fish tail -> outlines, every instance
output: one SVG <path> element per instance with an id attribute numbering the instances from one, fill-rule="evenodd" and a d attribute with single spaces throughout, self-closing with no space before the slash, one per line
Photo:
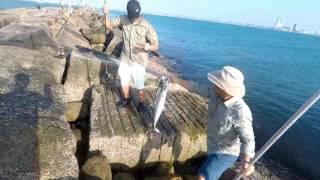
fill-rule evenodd
<path id="1" fill-rule="evenodd" d="M 154 126 L 154 131 L 157 133 L 161 134 L 160 130 L 155 127 Z"/>

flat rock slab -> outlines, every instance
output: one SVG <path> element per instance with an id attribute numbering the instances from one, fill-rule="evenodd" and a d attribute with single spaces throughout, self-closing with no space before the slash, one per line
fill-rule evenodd
<path id="1" fill-rule="evenodd" d="M 158 134 L 152 131 L 152 127 L 154 112 L 152 105 L 155 98 L 156 89 L 148 88 L 145 92 L 146 103 L 148 105 L 146 113 L 141 113 L 137 112 L 138 98 L 135 91 L 131 90 L 131 96 L 132 104 L 126 108 L 117 108 L 116 103 L 120 98 L 120 88 L 117 86 L 107 86 L 101 85 L 93 87 L 92 96 L 91 119 L 90 129 L 91 127 L 90 138 L 90 151 L 100 151 L 107 157 L 111 164 L 119 164 L 131 167 L 141 166 L 155 162 L 172 162 L 176 161 L 183 162 L 188 159 L 206 152 L 206 122 L 205 118 L 206 106 L 199 98 L 187 92 L 177 91 L 169 91 L 165 107 L 166 107 L 161 116 L 157 126 L 160 130 L 162 134 Z"/>
<path id="2" fill-rule="evenodd" d="M 88 41 L 83 37 L 79 31 L 79 29 L 88 27 L 90 23 L 87 19 L 91 19 L 91 16 L 94 11 L 87 9 L 77 9 L 70 18 L 66 16 L 66 13 L 59 8 L 42 8 L 41 10 L 33 9 L 18 9 L 0 10 L 0 44 L 3 45 L 17 46 L 31 49 L 44 50 L 51 53 L 52 50 L 56 51 L 61 45 L 67 49 L 78 49 L 75 47 L 80 46 L 90 47 Z"/>
<path id="3" fill-rule="evenodd" d="M 79 171 L 77 161 L 75 156 L 76 146 L 76 140 L 70 129 L 69 125 L 64 119 L 64 91 L 63 87 L 60 83 L 64 68 L 64 61 L 35 51 L 16 47 L 0 46 L 0 120 L 1 124 L 0 129 L 0 179 L 44 179 L 77 178 Z"/>
<path id="4" fill-rule="evenodd" d="M 100 84 L 100 78 L 103 71 L 102 64 L 100 60 L 96 58 L 92 55 L 87 53 L 77 51 L 73 51 L 67 61 L 68 64 L 66 77 L 64 85 L 65 90 L 66 94 L 66 102 L 90 101 L 90 88 L 96 84 Z"/>

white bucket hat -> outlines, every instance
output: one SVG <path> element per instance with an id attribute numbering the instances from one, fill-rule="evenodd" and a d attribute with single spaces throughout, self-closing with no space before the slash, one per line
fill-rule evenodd
<path id="1" fill-rule="evenodd" d="M 244 74 L 243 76 L 242 72 L 235 68 L 230 66 L 226 66 L 221 70 L 213 71 L 209 73 L 208 74 L 208 79 L 214 84 L 224 91 L 228 94 L 235 97 L 244 97 L 245 93 L 244 78 Z"/>

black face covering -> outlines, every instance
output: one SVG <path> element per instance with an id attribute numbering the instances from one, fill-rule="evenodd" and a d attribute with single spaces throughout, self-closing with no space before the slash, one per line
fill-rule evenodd
<path id="1" fill-rule="evenodd" d="M 127 3 L 127 7 L 128 17 L 130 19 L 135 19 L 140 17 L 141 8 L 140 3 L 136 0 L 131 0 Z"/>

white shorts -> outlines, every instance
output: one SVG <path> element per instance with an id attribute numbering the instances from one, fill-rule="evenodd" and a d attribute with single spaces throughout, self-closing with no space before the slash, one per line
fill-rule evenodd
<path id="1" fill-rule="evenodd" d="M 145 67 L 141 65 L 136 63 L 130 63 L 121 61 L 120 64 L 118 71 L 119 77 L 120 75 L 121 85 L 124 86 L 128 86 L 130 83 L 131 78 L 135 87 L 136 88 L 140 90 L 144 88 L 145 72 Z"/>

